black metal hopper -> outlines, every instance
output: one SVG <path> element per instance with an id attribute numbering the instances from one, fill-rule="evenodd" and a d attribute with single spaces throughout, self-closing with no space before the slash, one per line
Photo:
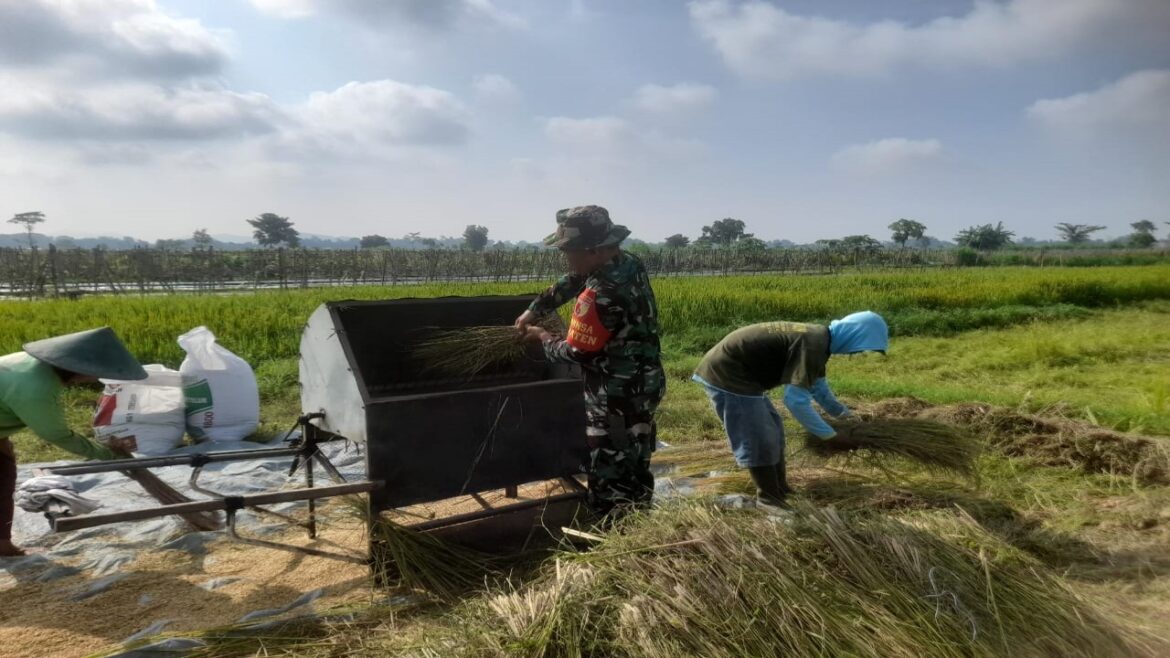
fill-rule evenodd
<path id="1" fill-rule="evenodd" d="M 546 363 L 535 346 L 527 359 L 488 368 L 471 378 L 429 373 L 412 354 L 413 346 L 437 329 L 508 324 L 526 308 L 531 296 L 519 297 L 470 297 L 328 302 L 317 309 L 305 329 L 301 347 L 302 411 L 325 414 L 318 424 L 320 429 L 366 443 L 369 480 L 386 482 L 383 488 L 370 493 L 373 512 L 578 474 L 589 456 L 584 434 L 584 408 L 580 375 L 575 367 Z"/>

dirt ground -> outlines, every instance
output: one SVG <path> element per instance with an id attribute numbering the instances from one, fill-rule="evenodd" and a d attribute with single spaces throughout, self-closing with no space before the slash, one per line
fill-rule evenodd
<path id="1" fill-rule="evenodd" d="M 103 579 L 84 573 L 39 583 L 43 570 L 31 570 L 14 574 L 0 567 L 0 654 L 5 658 L 74 658 L 113 650 L 131 636 L 158 622 L 166 622 L 158 632 L 179 633 L 233 624 L 254 611 L 280 609 L 315 591 L 320 595 L 311 603 L 264 619 L 276 619 L 353 604 L 387 599 L 392 593 L 372 586 L 368 566 L 235 542 L 221 533 L 210 533 L 204 551 L 162 550 L 143 552 L 133 561 L 122 566 L 108 589 L 82 599 L 77 597 Z M 316 540 L 310 540 L 302 528 L 294 528 L 263 539 L 323 550 L 365 556 L 367 549 L 366 525 L 339 502 L 323 507 L 324 520 Z M 473 511 L 482 505 L 473 499 L 465 497 L 406 509 L 393 520 L 403 523 Z M 562 491 L 560 485 L 539 483 L 521 488 L 518 501 Z M 507 501 L 503 491 L 485 493 L 482 498 L 493 506 Z M 56 566 L 73 566 L 83 561 L 83 555 L 68 561 L 58 561 Z"/>

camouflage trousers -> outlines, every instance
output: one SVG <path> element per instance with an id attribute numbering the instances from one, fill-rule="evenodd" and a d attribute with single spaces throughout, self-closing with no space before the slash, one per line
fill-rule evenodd
<path id="1" fill-rule="evenodd" d="M 591 452 L 587 470 L 590 507 L 600 514 L 608 514 L 619 506 L 647 504 L 651 500 L 654 488 L 654 477 L 650 470 L 650 462 L 657 443 L 654 414 L 659 400 L 650 398 L 634 399 L 610 399 L 606 409 L 587 404 L 587 438 Z"/>

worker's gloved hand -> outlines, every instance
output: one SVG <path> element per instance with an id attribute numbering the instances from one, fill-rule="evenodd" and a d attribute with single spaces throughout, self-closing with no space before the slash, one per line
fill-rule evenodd
<path id="1" fill-rule="evenodd" d="M 514 322 L 514 327 L 521 333 L 526 332 L 537 319 L 537 314 L 531 310 L 525 310 Z"/>
<path id="2" fill-rule="evenodd" d="M 860 443 L 860 437 L 858 431 L 860 424 L 857 420 L 835 423 L 834 427 L 836 434 L 830 439 L 836 444 L 843 447 L 857 447 Z"/>

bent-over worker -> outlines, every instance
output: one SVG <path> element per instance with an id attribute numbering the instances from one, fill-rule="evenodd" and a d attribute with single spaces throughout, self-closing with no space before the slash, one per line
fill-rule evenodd
<path id="1" fill-rule="evenodd" d="M 580 364 L 584 372 L 587 438 L 591 452 L 587 473 L 590 505 L 601 514 L 609 513 L 618 505 L 648 503 L 652 497 L 654 480 L 648 465 L 656 444 L 655 411 L 665 392 L 665 375 L 661 364 L 657 306 L 647 272 L 638 258 L 621 250 L 619 245 L 630 233 L 627 228 L 613 224 L 605 207 L 583 206 L 557 211 L 557 232 L 545 239 L 545 244 L 561 249 L 571 271 L 536 298 L 515 323 L 530 341 L 541 341 L 546 359 Z M 532 323 L 574 298 L 575 304 L 567 337 L 559 338 Z"/>
<path id="2" fill-rule="evenodd" d="M 113 459 L 119 457 L 112 450 L 72 431 L 66 421 L 61 399 L 62 388 L 96 382 L 100 379 L 135 380 L 145 379 L 148 375 L 110 328 L 104 327 L 24 344 L 23 351 L 0 357 L 0 557 L 22 555 L 23 551 L 11 542 L 11 532 L 14 513 L 13 495 L 16 487 L 17 464 L 14 448 L 8 436 L 27 427 L 42 440 L 87 459 Z"/>
<path id="3" fill-rule="evenodd" d="M 731 332 L 704 355 L 692 378 L 703 385 L 724 427 L 738 465 L 748 469 L 761 501 L 781 505 L 790 490 L 786 479 L 784 430 L 781 417 L 766 394 L 775 387 L 784 386 L 784 404 L 794 418 L 810 433 L 822 439 L 831 439 L 837 433 L 812 406 L 813 399 L 831 417 L 844 418 L 852 414 L 833 394 L 826 378 L 826 366 L 831 355 L 874 351 L 884 353 L 888 347 L 888 327 L 881 315 L 865 310 L 831 322 L 828 326 L 790 322 L 772 322 L 750 325 Z"/>

